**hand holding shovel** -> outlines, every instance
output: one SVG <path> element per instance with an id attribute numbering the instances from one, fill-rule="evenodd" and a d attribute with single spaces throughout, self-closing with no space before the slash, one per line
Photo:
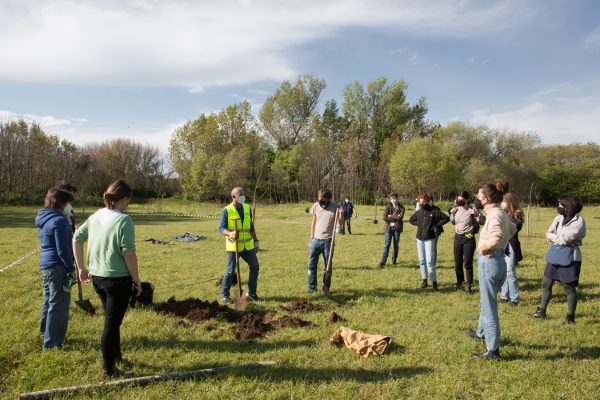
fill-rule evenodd
<path id="1" fill-rule="evenodd" d="M 234 232 L 235 234 L 235 258 L 238 287 L 235 291 L 234 300 L 234 305 L 236 309 L 244 309 L 247 304 L 247 300 L 242 288 L 241 281 L 241 276 L 239 262 L 239 255 L 238 242 L 239 234 L 237 226 L 237 222 L 240 218 L 232 218 L 235 228 Z"/>
<path id="2" fill-rule="evenodd" d="M 329 254 L 328 253 L 327 263 L 325 271 L 323 278 L 323 285 L 322 283 L 321 293 L 323 296 L 327 296 L 329 292 L 329 285 L 331 281 L 331 265 L 333 254 L 336 231 L 337 220 L 338 222 L 339 209 L 336 209 L 334 220 L 334 225 L 330 247 Z"/>

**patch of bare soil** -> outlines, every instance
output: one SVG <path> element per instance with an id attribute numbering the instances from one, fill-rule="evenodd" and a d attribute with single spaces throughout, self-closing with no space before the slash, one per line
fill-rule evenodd
<path id="1" fill-rule="evenodd" d="M 289 315 L 285 315 L 279 318 L 270 320 L 270 324 L 282 328 L 290 327 L 293 328 L 311 328 L 316 325 L 312 322 L 303 320 L 297 317 Z"/>
<path id="2" fill-rule="evenodd" d="M 316 311 L 324 311 L 328 309 L 327 305 L 316 304 L 309 301 L 299 300 L 291 302 L 288 306 L 283 305 L 279 305 L 280 309 L 290 312 L 299 311 L 307 312 Z"/>
<path id="3" fill-rule="evenodd" d="M 236 322 L 240 317 L 240 313 L 226 306 L 220 304 L 216 301 L 211 302 L 207 301 L 203 301 L 197 298 L 190 298 L 178 301 L 175 297 L 171 297 L 164 303 L 159 303 L 154 306 L 157 311 L 185 318 L 190 321 L 195 322 L 205 321 L 213 318 L 226 320 L 229 322 Z"/>
<path id="4" fill-rule="evenodd" d="M 339 321 L 343 320 L 343 318 L 339 316 L 336 312 L 332 312 L 328 320 L 329 323 L 335 323 Z"/>
<path id="5" fill-rule="evenodd" d="M 264 321 L 264 315 L 252 313 L 248 313 L 240 318 L 233 329 L 234 334 L 237 340 L 244 341 L 251 340 L 260 337 L 265 337 L 268 331 L 272 330 L 272 326 Z"/>

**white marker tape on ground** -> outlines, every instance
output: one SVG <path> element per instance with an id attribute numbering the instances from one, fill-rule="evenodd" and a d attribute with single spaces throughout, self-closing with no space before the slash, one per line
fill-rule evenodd
<path id="1" fill-rule="evenodd" d="M 4 272 L 9 269 L 19 264 L 24 261 L 31 256 L 39 251 L 39 248 L 36 248 L 23 256 L 4 267 L 0 269 L 0 273 Z"/>

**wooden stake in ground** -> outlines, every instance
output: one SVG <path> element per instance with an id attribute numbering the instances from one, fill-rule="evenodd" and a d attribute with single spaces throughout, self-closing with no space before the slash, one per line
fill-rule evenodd
<path id="1" fill-rule="evenodd" d="M 147 376 L 106 382 L 95 384 L 90 384 L 86 385 L 51 389 L 42 391 L 23 393 L 19 395 L 19 399 L 46 399 L 56 395 L 62 395 L 91 390 L 116 387 L 131 386 L 137 385 L 140 386 L 151 383 L 169 380 L 181 380 L 198 376 L 213 375 L 218 373 L 236 369 L 251 368 L 258 368 L 268 366 L 277 365 L 276 361 L 260 361 L 252 363 L 228 366 L 185 372 L 171 374 Z"/>

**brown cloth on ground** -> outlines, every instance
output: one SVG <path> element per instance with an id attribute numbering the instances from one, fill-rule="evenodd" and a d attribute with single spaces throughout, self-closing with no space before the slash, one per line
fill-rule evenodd
<path id="1" fill-rule="evenodd" d="M 355 331 L 345 327 L 339 327 L 333 334 L 330 339 L 330 343 L 335 344 L 339 343 L 343 339 L 346 346 L 359 355 L 365 357 L 372 355 L 383 355 L 389 347 L 391 343 L 391 337 L 382 335 L 372 335 L 357 331 Z"/>

